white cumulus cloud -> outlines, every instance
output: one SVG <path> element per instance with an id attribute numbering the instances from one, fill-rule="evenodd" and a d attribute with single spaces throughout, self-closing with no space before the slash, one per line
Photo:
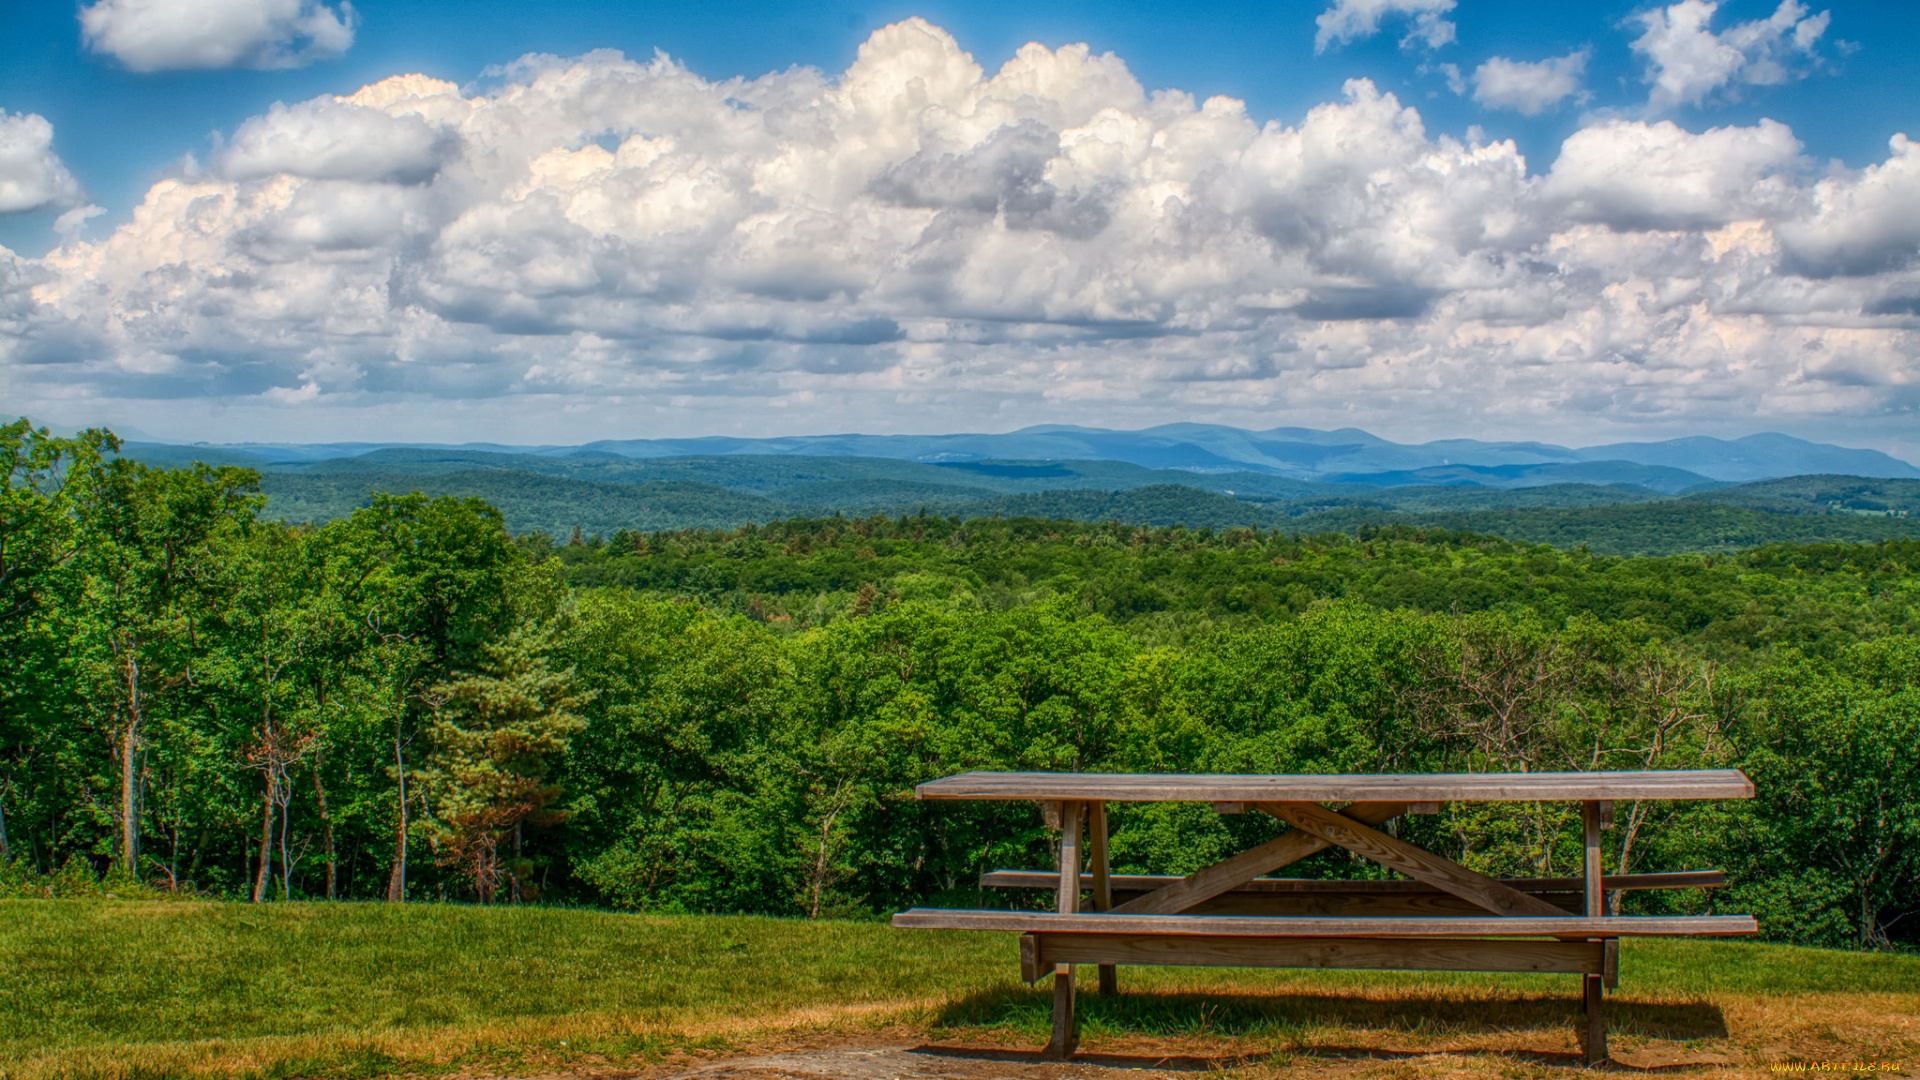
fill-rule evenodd
<path id="1" fill-rule="evenodd" d="M 430 178 L 453 149 L 458 136 L 416 114 L 394 112 L 343 98 L 314 100 L 290 107 L 276 103 L 267 114 L 245 121 L 218 159 L 218 170 L 228 179 L 245 180 L 283 174 L 310 179 L 417 182 Z"/>
<path id="2" fill-rule="evenodd" d="M 1410 25 L 1401 43 L 1404 48 L 1422 45 L 1435 50 L 1455 40 L 1457 26 L 1444 16 L 1456 7 L 1456 0 L 1333 0 L 1329 7 L 1317 17 L 1316 52 L 1322 52 L 1331 47 L 1369 38 L 1380 32 L 1383 22 L 1405 19 Z"/>
<path id="3" fill-rule="evenodd" d="M 1890 140 L 1890 158 L 1853 176 L 1823 178 L 1813 189 L 1814 212 L 1785 225 L 1782 235 L 1788 249 L 1799 260 L 1817 274 L 1867 274 L 1910 267 L 1920 258 L 1920 146 L 1899 133 Z"/>
<path id="4" fill-rule="evenodd" d="M 52 149 L 53 127 L 44 117 L 33 113 L 10 114 L 0 109 L 0 214 L 70 206 L 82 200 L 80 185 Z"/>
<path id="5" fill-rule="evenodd" d="M 1752 127 L 1723 127 L 1695 134 L 1669 121 L 1648 123 L 1614 120 L 1579 130 L 1564 142 L 1542 192 L 1561 203 L 1575 220 L 1601 222 L 1619 230 L 1717 228 L 1737 219 L 1763 216 L 1790 208 L 1799 191 L 1784 172 L 1796 163 L 1802 146 L 1786 126 L 1767 119 Z"/>
<path id="6" fill-rule="evenodd" d="M 1564 56 L 1536 62 L 1517 61 L 1496 56 L 1478 66 L 1473 74 L 1474 98 L 1489 107 L 1513 110 L 1529 116 L 1537 115 L 1580 92 L 1589 52 L 1583 48 Z"/>
<path id="7" fill-rule="evenodd" d="M 1544 172 L 1509 143 L 1430 133 L 1418 112 L 1364 79 L 1290 122 L 1256 120 L 1239 101 L 1144 89 L 1117 56 L 1030 44 L 990 71 L 939 28 L 912 19 L 876 32 L 844 73 L 793 69 L 753 79 L 706 80 L 666 57 L 525 57 L 483 94 L 415 74 L 268 111 L 240 125 L 204 172 L 162 180 L 112 233 L 0 266 L 0 374 L 21 409 L 71 414 L 88 403 L 136 419 L 218 414 L 225 430 L 275 438 L 426 437 L 576 441 L 596 435 L 1017 426 L 1046 421 L 1128 426 L 1206 414 L 1240 422 L 1495 430 L 1532 437 L 1843 416 L 1857 429 L 1904 430 L 1920 400 L 1920 150 L 1897 138 L 1886 161 L 1855 171 L 1813 173 L 1790 129 L 1772 121 L 1693 132 L 1671 122 L 1600 121 L 1572 134 Z"/>
<path id="8" fill-rule="evenodd" d="M 244 67 L 261 68 L 293 68 L 344 54 L 352 44 L 358 17 L 349 0 L 331 6 L 323 0 L 100 0 L 78 11 L 84 40 L 90 50 L 112 56 L 134 71 Z"/>
<path id="9" fill-rule="evenodd" d="M 1783 0 L 1769 18 L 1740 23 L 1716 34 L 1709 26 L 1720 5 L 1710 0 L 1684 0 L 1668 7 L 1652 9 L 1636 17 L 1645 30 L 1632 44 L 1633 50 L 1647 58 L 1645 81 L 1652 85 L 1649 105 L 1662 109 L 1684 104 L 1698 105 L 1719 91 L 1740 85 L 1776 85 L 1807 76 L 1816 58 L 1816 49 L 1830 22 L 1830 12 L 1811 13 L 1799 0 Z"/>

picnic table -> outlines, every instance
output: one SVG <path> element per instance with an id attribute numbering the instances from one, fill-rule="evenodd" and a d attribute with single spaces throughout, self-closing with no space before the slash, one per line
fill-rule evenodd
<path id="1" fill-rule="evenodd" d="M 1617 941 L 1627 935 L 1752 935 L 1758 927 L 1747 915 L 1623 916 L 1606 914 L 1604 892 L 1719 886 L 1719 871 L 1602 876 L 1599 840 L 1616 801 L 1751 798 L 1753 783 L 1738 770 L 1565 773 L 1386 775 L 1171 775 L 968 772 L 917 786 L 920 800 L 1036 800 L 1060 834 L 1058 866 L 1054 871 L 995 870 L 980 877 L 982 886 L 1053 890 L 1057 911 L 911 909 L 893 916 L 895 927 L 1016 931 L 1024 980 L 1054 977 L 1053 1034 L 1044 1054 L 1065 1059 L 1077 1047 L 1074 965 L 1097 964 L 1101 994 L 1117 993 L 1117 965 L 1179 965 L 1566 973 L 1580 976 L 1586 1023 L 1581 1042 L 1589 1065 L 1607 1060 L 1603 993 L 1617 984 Z M 1581 807 L 1585 853 L 1580 877 L 1493 879 L 1382 831 L 1381 826 L 1404 814 L 1437 814 L 1447 802 L 1569 801 Z M 1108 862 L 1108 802 L 1209 801 L 1218 813 L 1266 813 L 1291 827 L 1277 837 L 1186 876 L 1112 875 Z M 1400 880 L 1340 881 L 1265 876 L 1329 847 L 1339 847 L 1405 876 Z"/>

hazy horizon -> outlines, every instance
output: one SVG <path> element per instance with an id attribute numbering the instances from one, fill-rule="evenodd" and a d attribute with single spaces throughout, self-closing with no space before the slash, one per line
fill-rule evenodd
<path id="1" fill-rule="evenodd" d="M 0 51 L 0 406 L 65 424 L 118 423 L 168 442 L 375 441 L 528 444 L 780 432 L 1005 432 L 1048 422 L 1131 430 L 1172 422 L 1363 429 L 1404 444 L 1454 438 L 1581 445 L 1774 432 L 1920 459 L 1920 149 L 1920 81 L 1903 62 L 1920 36 L 1920 8 L 1889 3 L 1740 0 L 1517 7 L 1443 0 L 1288 0 L 1255 8 L 1134 7 L 1088 0 L 1040 9 L 994 0 L 842 12 L 756 0 L 630 8 L 604 0 L 477 12 L 448 0 L 389 8 L 327 0 L 96 0 L 80 9 L 30 9 Z"/>

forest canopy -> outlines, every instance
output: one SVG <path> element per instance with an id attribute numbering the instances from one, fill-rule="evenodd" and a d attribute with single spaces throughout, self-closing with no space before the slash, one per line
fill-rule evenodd
<path id="1" fill-rule="evenodd" d="M 511 535 L 499 511 L 479 499 L 381 494 L 336 520 L 295 525 L 267 517 L 258 474 L 236 467 L 157 468 L 125 458 L 105 431 L 60 440 L 20 422 L 0 430 L 7 479 L 0 531 L 0 629 L 10 661 L 0 678 L 0 854 L 11 890 L 57 894 L 103 872 L 158 888 L 232 897 L 560 901 L 639 909 L 866 917 L 912 903 L 1018 904 L 976 886 L 980 871 L 1048 865 L 1050 837 L 1031 807 L 919 804 L 913 784 L 966 769 L 1253 772 L 1415 772 L 1738 767 L 1754 777 L 1759 797 L 1739 804 L 1622 805 L 1605 843 L 1608 873 L 1725 867 L 1727 890 L 1614 898 L 1631 909 L 1753 911 L 1774 939 L 1857 948 L 1913 948 L 1920 936 L 1920 674 L 1920 541 L 1764 547 L 1728 554 L 1628 558 L 1404 523 L 1321 533 L 916 514 L 800 518 L 706 530 Z M 1491 874 L 1549 875 L 1578 865 L 1574 806 L 1450 807 L 1400 824 L 1404 835 Z M 1197 806 L 1118 807 L 1112 846 L 1118 871 L 1190 871 L 1278 826 Z M 1334 878 L 1372 873 L 1371 865 L 1323 852 L 1300 871 Z"/>

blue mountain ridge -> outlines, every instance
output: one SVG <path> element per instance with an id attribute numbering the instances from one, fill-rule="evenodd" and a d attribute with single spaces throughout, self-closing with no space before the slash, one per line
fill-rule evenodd
<path id="1" fill-rule="evenodd" d="M 1882 452 L 1813 442 L 1774 432 L 1727 440 L 1703 436 L 1572 448 L 1542 443 L 1447 439 L 1418 444 L 1400 444 L 1359 429 L 1322 430 L 1286 427 L 1257 431 L 1211 424 L 1181 423 L 1129 431 L 1046 424 L 1003 434 L 879 435 L 852 433 L 814 436 L 654 438 L 596 441 L 577 446 L 352 442 L 313 444 L 195 444 L 192 448 L 141 442 L 131 447 L 174 453 L 216 451 L 232 462 L 255 460 L 267 466 L 349 458 L 389 449 L 616 459 L 642 459 L 685 456 L 790 455 L 882 458 L 935 464 L 993 461 L 1115 461 L 1152 469 L 1198 473 L 1255 472 L 1307 482 L 1391 486 L 1414 484 L 1463 485 L 1509 488 L 1561 483 L 1634 484 L 1670 494 L 1723 484 L 1810 474 L 1835 474 L 1877 478 L 1920 478 L 1920 468 Z"/>

